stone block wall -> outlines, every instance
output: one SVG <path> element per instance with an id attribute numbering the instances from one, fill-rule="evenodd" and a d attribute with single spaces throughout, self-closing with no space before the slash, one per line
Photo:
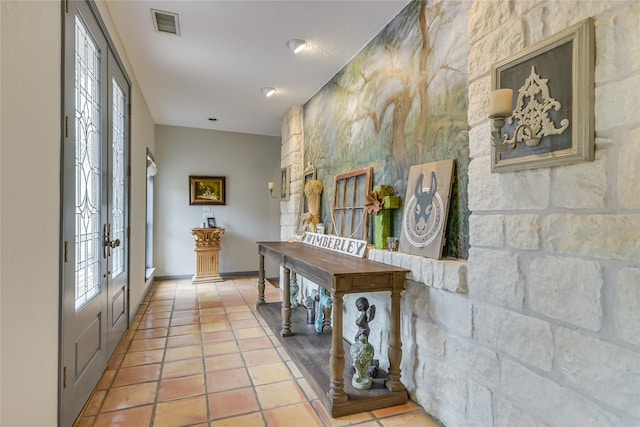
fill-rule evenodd
<path id="1" fill-rule="evenodd" d="M 290 197 L 288 201 L 282 200 L 280 204 L 281 208 L 281 240 L 285 241 L 293 237 L 296 232 L 298 224 L 298 213 L 299 205 L 303 191 L 302 187 L 303 175 L 303 114 L 301 105 L 297 105 L 291 107 L 284 116 L 281 128 L 282 137 L 281 158 L 281 168 L 291 167 L 290 180 Z"/>
<path id="2" fill-rule="evenodd" d="M 495 356 L 492 375 L 483 377 L 462 361 L 456 365 L 467 377 L 476 379 L 491 398 L 484 398 L 468 385 L 466 414 L 457 414 L 451 425 L 620 426 L 640 425 L 640 216 L 640 191 L 631 191 L 629 186 L 638 186 L 640 174 L 630 169 L 640 163 L 640 118 L 628 112 L 640 107 L 634 88 L 640 81 L 640 55 L 637 47 L 640 42 L 640 2 L 629 1 L 475 1 L 470 12 L 470 150 L 472 159 L 469 170 L 470 252 L 468 263 L 468 286 L 472 315 L 473 333 L 469 344 Z M 589 16 L 595 19 L 596 41 L 595 99 L 596 161 L 567 166 L 498 174 L 490 172 L 490 136 L 486 110 L 491 84 L 491 65 Z M 480 409 L 493 424 L 471 418 L 470 408 Z"/>
<path id="3" fill-rule="evenodd" d="M 413 399 L 447 426 L 509 427 L 514 426 L 640 426 L 640 190 L 640 96 L 640 2 L 615 0 L 581 1 L 502 1 L 476 0 L 470 10 L 469 111 L 471 164 L 469 168 L 470 248 L 468 260 L 437 261 L 401 253 L 369 250 L 369 259 L 410 268 L 402 301 L 402 379 Z M 496 174 L 490 170 L 490 124 L 486 113 L 491 85 L 491 65 L 587 17 L 594 17 L 596 30 L 595 112 L 596 118 L 596 161 L 566 166 Z M 283 127 L 283 165 L 297 163 L 293 192 L 301 193 L 302 147 L 302 109 L 289 111 Z M 386 351 L 390 309 L 387 294 L 365 294 L 378 310 L 369 336 L 383 367 L 388 366 Z M 345 297 L 344 335 L 348 340 L 356 334 L 355 294 Z M 282 238 L 294 235 L 296 205 L 283 202 Z M 302 293 L 314 285 L 300 279 Z M 291 131 L 298 119 L 300 132 Z"/>

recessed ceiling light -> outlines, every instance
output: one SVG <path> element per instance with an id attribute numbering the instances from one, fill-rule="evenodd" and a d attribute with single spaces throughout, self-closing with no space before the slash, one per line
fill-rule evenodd
<path id="1" fill-rule="evenodd" d="M 299 39 L 292 39 L 287 42 L 287 46 L 296 54 L 303 50 L 307 47 L 307 43 L 305 40 Z"/>
<path id="2" fill-rule="evenodd" d="M 269 87 L 263 87 L 261 90 L 261 91 L 266 97 L 270 97 L 276 93 L 277 92 L 275 88 Z"/>

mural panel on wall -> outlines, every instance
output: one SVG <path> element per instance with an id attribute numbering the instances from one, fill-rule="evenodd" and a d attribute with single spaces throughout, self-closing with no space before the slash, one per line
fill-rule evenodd
<path id="1" fill-rule="evenodd" d="M 374 185 L 391 184 L 399 196 L 405 195 L 410 166 L 445 159 L 456 159 L 450 210 L 443 253 L 444 257 L 467 258 L 468 242 L 467 171 L 469 160 L 467 111 L 468 103 L 467 61 L 469 49 L 467 30 L 469 2 L 437 1 L 417 1 L 411 3 L 393 20 L 346 66 L 313 97 L 304 106 L 305 162 L 317 166 L 318 176 L 328 190 L 336 175 L 371 165 L 374 171 Z M 322 202 L 322 220 L 328 224 L 332 195 L 327 193 Z M 402 209 L 394 211 L 394 235 L 400 237 Z"/>

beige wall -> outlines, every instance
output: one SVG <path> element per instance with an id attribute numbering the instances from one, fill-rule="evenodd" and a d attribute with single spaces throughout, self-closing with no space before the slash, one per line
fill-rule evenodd
<path id="1" fill-rule="evenodd" d="M 2 301 L 1 295 L 2 287 L 2 245 L 0 245 L 0 422 L 2 419 L 2 347 Z M 2 42 L 2 18 L 4 9 L 0 4 L 0 96 L 2 92 L 1 86 L 2 78 Z M 2 133 L 0 130 L 0 191 L 2 187 Z M 0 196 L 0 241 L 2 241 L 2 199 Z M 2 129 L 2 103 L 0 100 L 0 129 Z"/>
<path id="2" fill-rule="evenodd" d="M 3 160 L 0 172 L 0 367 L 0 425 L 12 427 L 57 426 L 58 366 L 60 182 L 61 92 L 61 3 L 54 1 L 1 1 L 0 6 L 0 50 L 1 102 L 0 156 Z M 154 125 L 103 4 L 99 4 L 106 23 L 133 82 L 132 105 L 131 252 L 131 298 L 133 309 L 140 300 L 148 285 L 144 280 L 144 202 L 145 181 L 144 158 L 147 146 L 154 147 Z"/>
<path id="3" fill-rule="evenodd" d="M 134 84 L 132 92 L 132 101 L 131 158 L 131 169 L 130 206 L 131 212 L 129 225 L 131 230 L 129 264 L 130 292 L 130 320 L 135 314 L 136 308 L 141 302 L 153 279 L 153 275 L 149 280 L 145 280 L 146 262 L 145 258 L 146 242 L 146 167 L 147 147 L 155 153 L 155 127 L 143 96 L 138 85 Z"/>
<path id="4" fill-rule="evenodd" d="M 15 426 L 56 425 L 57 415 L 59 270 L 58 263 L 60 215 L 60 107 L 61 101 L 60 78 L 61 15 L 59 2 L 1 2 L 1 44 L 2 65 L 1 98 L 2 110 L 1 149 L 3 161 L 0 179 L 1 217 L 1 307 L 2 319 L 0 333 L 2 355 L 0 369 L 1 375 L 2 411 L 1 426 Z"/>
<path id="5" fill-rule="evenodd" d="M 212 216 L 216 218 L 218 226 L 227 229 L 221 240 L 220 269 L 221 274 L 257 271 L 258 267 L 257 241 L 278 240 L 279 210 L 280 199 L 270 197 L 267 185 L 269 181 L 278 181 L 279 168 L 280 138 L 274 137 L 171 126 L 157 125 L 156 130 L 156 150 L 155 157 L 158 170 L 155 182 L 157 187 L 154 244 L 156 277 L 193 276 L 195 268 L 193 237 L 190 233 L 191 228 L 199 226 L 205 217 Z M 189 206 L 188 175 L 226 176 L 226 205 L 214 206 Z M 277 276 L 277 270 L 272 263 L 266 262 L 267 277 Z"/>

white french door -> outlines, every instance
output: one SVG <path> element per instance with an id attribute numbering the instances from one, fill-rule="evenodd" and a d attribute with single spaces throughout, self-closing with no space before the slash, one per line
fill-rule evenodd
<path id="1" fill-rule="evenodd" d="M 111 49 L 97 18 L 94 6 L 82 1 L 70 2 L 64 18 L 64 103 L 65 125 L 62 155 L 63 180 L 62 229 L 64 252 L 62 257 L 60 366 L 60 425 L 71 426 L 104 371 L 109 360 L 128 325 L 128 174 L 129 84 Z"/>

